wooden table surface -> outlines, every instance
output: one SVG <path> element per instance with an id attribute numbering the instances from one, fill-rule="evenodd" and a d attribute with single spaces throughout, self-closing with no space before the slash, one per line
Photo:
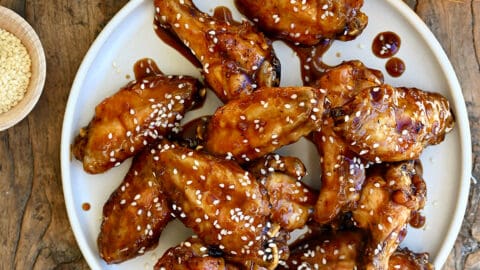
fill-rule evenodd
<path id="1" fill-rule="evenodd" d="M 88 48 L 102 29 L 115 13 L 128 1 L 124 0 L 0 0 L 0 5 L 8 7 L 20 14 L 32 25 L 42 40 L 46 55 L 48 70 L 45 88 L 38 105 L 26 119 L 14 127 L 0 133 L 0 197 L 3 205 L 0 209 L 0 269 L 89 269 L 76 243 L 67 218 L 62 190 L 60 166 L 60 137 L 64 111 L 75 74 Z M 461 84 L 469 113 L 473 143 L 473 175 L 480 180 L 480 105 L 480 72 L 480 0 L 404 0 L 424 20 L 439 40 L 454 66 Z M 471 197 L 463 227 L 444 269 L 480 269 L 480 210 L 478 206 L 480 184 L 474 184 L 471 190 Z"/>

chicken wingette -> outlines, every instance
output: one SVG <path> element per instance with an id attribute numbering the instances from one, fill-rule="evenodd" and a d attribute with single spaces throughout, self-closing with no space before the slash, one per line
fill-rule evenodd
<path id="1" fill-rule="evenodd" d="M 261 88 L 247 96 L 233 100 L 218 109 L 211 118 L 206 131 L 205 150 L 213 154 L 234 158 L 241 163 L 248 162 L 268 154 L 285 145 L 293 143 L 312 132 L 321 128 L 323 109 L 323 95 L 317 88 L 303 87 L 283 87 L 281 88 Z"/>
<path id="2" fill-rule="evenodd" d="M 223 254 L 225 258 L 233 262 L 250 265 L 255 264 L 269 268 L 274 268 L 280 259 L 282 249 L 276 242 L 278 231 L 269 221 L 270 209 L 267 195 L 265 190 L 253 175 L 244 170 L 235 162 L 217 158 L 207 154 L 172 144 L 165 143 L 157 154 L 162 180 L 163 189 L 172 205 L 172 210 L 177 218 L 194 231 L 203 242 L 207 245 L 216 247 Z"/>
<path id="3" fill-rule="evenodd" d="M 72 146 L 72 151 L 75 158 L 83 162 L 83 167 L 86 172 L 94 174 L 102 173 L 115 166 L 119 165 L 126 159 L 135 155 L 151 143 L 161 138 L 171 131 L 178 130 L 179 123 L 186 111 L 205 98 L 205 91 L 199 81 L 193 77 L 183 76 L 168 76 L 159 74 L 155 76 L 147 77 L 138 81 L 133 81 L 113 95 L 107 98 L 95 107 L 95 115 L 86 128 L 81 129 Z"/>
<path id="4" fill-rule="evenodd" d="M 335 121 L 335 132 L 345 139 L 351 149 L 363 158 L 373 162 L 393 162 L 414 159 L 418 159 L 424 148 L 442 142 L 445 136 L 453 127 L 453 119 L 448 100 L 439 94 L 426 92 L 415 88 L 397 88 L 387 85 L 382 85 L 364 89 L 356 95 L 353 100 L 342 106 L 332 109 L 331 114 Z"/>
<path id="5" fill-rule="evenodd" d="M 138 154 L 133 160 L 130 169 L 121 184 L 112 194 L 103 207 L 103 217 L 99 235 L 97 240 L 100 256 L 108 263 L 119 263 L 143 254 L 147 251 L 157 246 L 161 234 L 164 228 L 172 218 L 170 209 L 166 198 L 159 182 L 161 180 L 152 155 L 151 150 L 147 148 Z"/>

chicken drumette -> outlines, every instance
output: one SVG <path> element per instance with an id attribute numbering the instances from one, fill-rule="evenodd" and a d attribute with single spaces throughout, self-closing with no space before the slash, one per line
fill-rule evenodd
<path id="1" fill-rule="evenodd" d="M 226 101 L 251 93 L 258 87 L 270 86 L 277 86 L 279 82 L 280 70 L 280 64 L 274 53 L 271 42 L 267 39 L 250 24 L 246 22 L 239 23 L 226 21 L 222 19 L 210 16 L 198 10 L 191 0 L 180 1 L 176 0 L 155 0 L 156 12 L 156 19 L 160 26 L 172 33 L 188 47 L 201 63 L 203 67 L 203 74 L 207 82 L 221 100 Z"/>
<path id="2" fill-rule="evenodd" d="M 117 165 L 141 151 L 144 147 L 179 127 L 179 122 L 183 117 L 184 113 L 196 103 L 205 98 L 205 91 L 197 79 L 186 76 L 172 76 L 156 75 L 132 82 L 112 96 L 102 101 L 95 109 L 95 115 L 87 127 L 80 130 L 79 134 L 75 139 L 72 149 L 73 155 L 82 162 L 85 171 L 92 174 L 101 173 Z"/>
<path id="3" fill-rule="evenodd" d="M 242 13 L 257 24 L 262 29 L 282 39 L 305 45 L 314 45 L 323 39 L 332 39 L 349 40 L 353 39 L 361 33 L 368 23 L 368 18 L 360 9 L 363 4 L 363 0 L 280 0 L 267 1 L 246 0 L 236 0 L 236 3 Z"/>
<path id="4" fill-rule="evenodd" d="M 107 263 L 119 263 L 140 255 L 146 251 L 155 247 L 158 243 L 160 235 L 164 228 L 171 219 L 171 213 L 165 196 L 160 185 L 160 179 L 150 149 L 145 149 L 136 156 L 133 161 L 130 169 L 120 186 L 115 190 L 106 203 L 103 208 L 103 219 L 99 236 L 97 241 L 100 255 Z"/>

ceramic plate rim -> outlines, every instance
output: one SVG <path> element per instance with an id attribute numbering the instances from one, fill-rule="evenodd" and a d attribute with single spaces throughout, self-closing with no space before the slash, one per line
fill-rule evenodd
<path id="1" fill-rule="evenodd" d="M 434 265 L 439 268 L 445 263 L 460 230 L 468 201 L 472 166 L 471 147 L 471 137 L 467 111 L 460 84 L 453 68 L 446 54 L 440 44 L 427 26 L 410 7 L 402 1 L 388 0 L 388 4 L 394 8 L 404 19 L 410 23 L 425 41 L 440 64 L 441 69 L 448 83 L 448 88 L 459 115 L 456 115 L 456 125 L 460 132 L 461 160 L 461 173 L 458 194 L 452 222 L 448 228 L 448 232 L 434 261 Z M 67 214 L 75 237 L 81 251 L 90 267 L 101 270 L 97 255 L 90 249 L 82 232 L 78 216 L 75 212 L 69 165 L 71 161 L 70 148 L 73 121 L 72 117 L 82 84 L 91 66 L 102 46 L 118 26 L 129 14 L 147 0 L 131 0 L 113 17 L 94 41 L 83 60 L 77 73 L 70 92 L 64 116 L 60 149 L 62 182 Z"/>

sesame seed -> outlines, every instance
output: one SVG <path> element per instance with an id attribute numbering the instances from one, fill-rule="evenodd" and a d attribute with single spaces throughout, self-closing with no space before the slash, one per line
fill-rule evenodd
<path id="1" fill-rule="evenodd" d="M 0 114 L 8 111 L 16 105 L 24 97 L 31 77 L 31 60 L 27 50 L 18 38 L 6 30 L 0 29 L 0 49 L 0 68 L 2 77 L 0 80 L 0 103 Z"/>

